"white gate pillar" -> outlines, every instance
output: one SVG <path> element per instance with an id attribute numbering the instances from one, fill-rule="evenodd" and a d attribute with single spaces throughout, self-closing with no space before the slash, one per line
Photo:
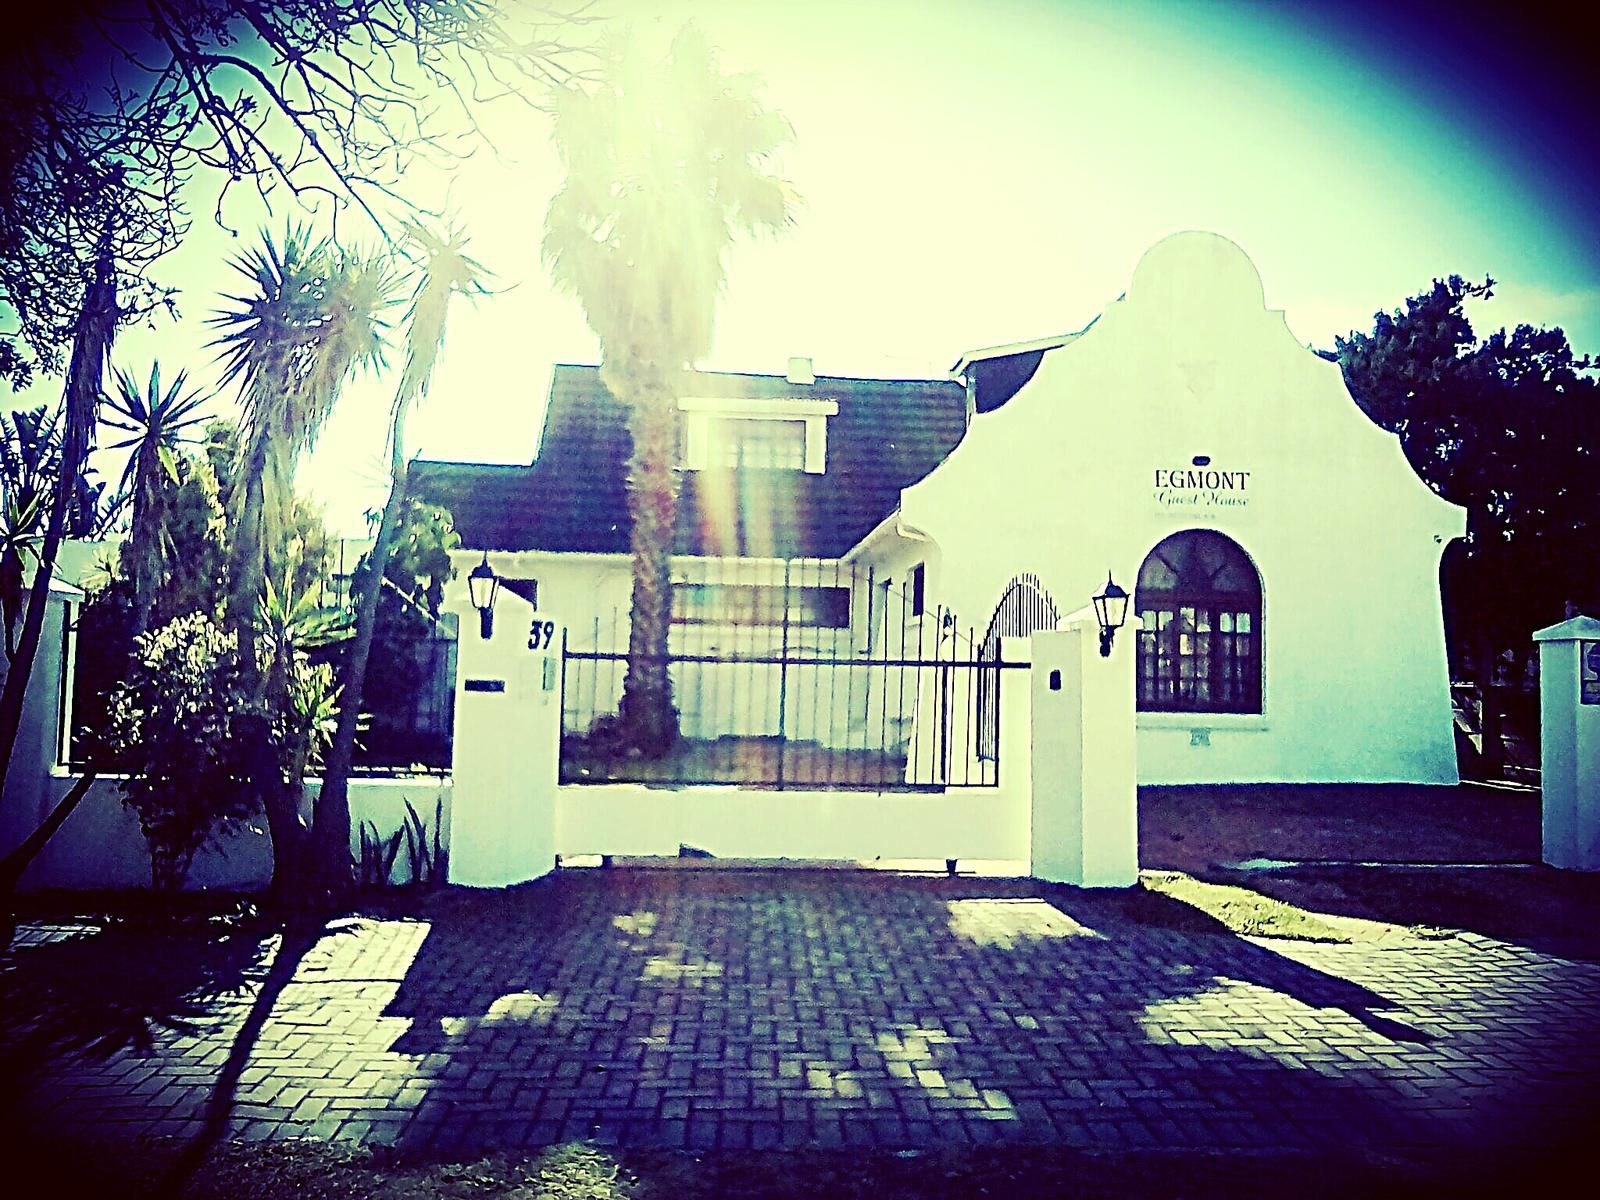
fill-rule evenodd
<path id="1" fill-rule="evenodd" d="M 1582 615 L 1534 633 L 1539 652 L 1543 861 L 1555 867 L 1600 872 L 1600 620 Z"/>
<path id="2" fill-rule="evenodd" d="M 555 860 L 555 801 L 558 777 L 561 718 L 562 625 L 502 586 L 495 607 L 491 639 L 481 638 L 479 614 L 469 606 L 464 586 L 450 606 L 460 613 L 454 729 L 453 788 L 448 879 L 452 884 L 480 887 L 505 887 L 539 878 L 553 869 Z"/>
<path id="3" fill-rule="evenodd" d="M 1039 879 L 1090 887 L 1127 887 L 1137 882 L 1138 864 L 1132 630 L 1118 637 L 1109 658 L 1100 657 L 1098 627 L 1090 610 L 1072 615 L 1062 630 L 1035 633 L 1032 638 L 1032 813 L 1031 874 Z"/>

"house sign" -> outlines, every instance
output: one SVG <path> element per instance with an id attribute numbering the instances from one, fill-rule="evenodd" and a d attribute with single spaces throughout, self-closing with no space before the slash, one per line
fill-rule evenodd
<path id="1" fill-rule="evenodd" d="M 1214 467 L 1207 456 L 1197 456 L 1190 465 L 1156 467 L 1153 471 L 1153 497 L 1157 506 L 1164 510 L 1175 510 L 1196 515 L 1214 514 L 1245 509 L 1249 504 L 1252 471 L 1248 469 Z"/>
<path id="2" fill-rule="evenodd" d="M 1600 641 L 1582 641 L 1580 645 L 1580 703 L 1587 705 L 1600 705 Z"/>

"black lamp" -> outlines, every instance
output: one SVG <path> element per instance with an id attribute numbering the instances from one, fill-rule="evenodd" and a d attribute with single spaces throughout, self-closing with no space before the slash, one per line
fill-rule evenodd
<path id="1" fill-rule="evenodd" d="M 500 584 L 500 579 L 489 564 L 487 552 L 485 550 L 483 561 L 468 574 L 468 585 L 471 604 L 480 613 L 480 636 L 487 640 L 492 636 L 493 612 Z"/>
<path id="2" fill-rule="evenodd" d="M 1093 597 L 1093 603 L 1100 630 L 1100 652 L 1102 657 L 1109 657 L 1116 630 L 1125 623 L 1129 597 L 1125 590 L 1113 581 L 1108 570 L 1107 582 L 1102 592 Z"/>

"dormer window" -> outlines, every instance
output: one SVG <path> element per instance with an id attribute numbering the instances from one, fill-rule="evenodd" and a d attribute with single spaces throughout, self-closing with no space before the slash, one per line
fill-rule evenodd
<path id="1" fill-rule="evenodd" d="M 806 470 L 806 425 L 803 420 L 713 416 L 708 420 L 706 466 L 796 470 Z"/>
<path id="2" fill-rule="evenodd" d="M 687 398 L 679 401 L 683 414 L 683 467 L 688 470 L 722 469 L 726 468 L 801 471 L 820 475 L 826 471 L 826 422 L 839 409 L 836 401 L 787 399 L 766 401 L 716 398 Z"/>

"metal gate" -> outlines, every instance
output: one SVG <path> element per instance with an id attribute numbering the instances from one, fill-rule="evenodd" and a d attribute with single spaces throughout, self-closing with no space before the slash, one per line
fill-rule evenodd
<path id="1" fill-rule="evenodd" d="M 627 619 L 620 610 L 569 629 L 564 650 L 562 783 L 638 782 L 668 785 L 717 784 L 783 789 L 937 790 L 999 784 L 998 697 L 1002 686 L 1027 686 L 1016 670 L 1029 665 L 984 653 L 972 627 L 961 628 L 949 609 L 927 602 L 920 568 L 896 580 L 840 563 L 809 559 L 765 563 L 703 563 L 674 583 L 673 620 L 665 660 L 679 717 L 680 739 L 666 756 L 650 761 L 628 753 L 616 714 L 629 661 Z"/>
<path id="2" fill-rule="evenodd" d="M 999 662 L 1004 638 L 1026 637 L 1038 631 L 1058 628 L 1060 621 L 1058 609 L 1037 575 L 1028 573 L 1012 578 L 994 612 L 979 650 L 980 660 Z M 982 673 L 979 678 L 977 751 L 981 759 L 998 757 L 1000 741 L 1000 671 Z"/>

